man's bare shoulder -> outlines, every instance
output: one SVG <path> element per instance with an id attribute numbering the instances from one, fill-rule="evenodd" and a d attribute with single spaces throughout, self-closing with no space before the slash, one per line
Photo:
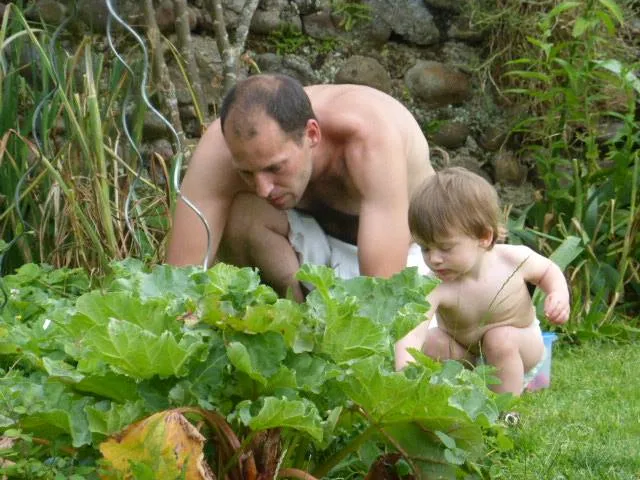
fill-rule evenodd
<path id="1" fill-rule="evenodd" d="M 232 157 L 222 134 L 219 120 L 216 120 L 209 126 L 200 139 L 189 161 L 187 171 L 183 181 L 183 189 L 187 189 L 193 194 L 209 196 L 213 194 L 228 195 L 233 195 L 243 187 L 243 183 L 232 165 Z"/>

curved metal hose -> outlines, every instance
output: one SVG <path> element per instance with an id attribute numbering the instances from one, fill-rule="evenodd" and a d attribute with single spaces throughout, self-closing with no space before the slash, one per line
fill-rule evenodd
<path id="1" fill-rule="evenodd" d="M 147 93 L 147 72 L 149 65 L 149 61 L 148 52 L 144 41 L 137 32 L 118 15 L 113 6 L 111 0 L 106 0 L 106 4 L 110 14 L 108 26 L 112 17 L 132 35 L 141 48 L 143 53 L 143 64 L 141 84 L 141 96 L 143 101 L 148 107 L 162 122 L 169 130 L 174 138 L 177 152 L 173 178 L 173 186 L 177 194 L 180 198 L 197 216 L 205 227 L 207 239 L 207 250 L 203 259 L 202 264 L 203 270 L 207 269 L 209 259 L 212 249 L 211 231 L 208 222 L 201 211 L 181 192 L 180 185 L 180 172 L 182 163 L 183 149 L 180 137 L 173 126 L 150 102 Z M 117 51 L 113 43 L 110 31 L 110 26 L 107 30 L 108 34 L 109 44 L 112 50 L 121 63 L 133 74 L 132 70 Z M 133 145 L 137 155 L 141 155 L 137 149 L 126 125 L 126 120 L 123 116 L 123 127 L 128 140 Z M 127 217 L 127 226 L 131 229 L 130 219 Z M 128 209 L 124 212 L 128 216 Z M 129 198 L 126 209 L 130 203 Z"/>

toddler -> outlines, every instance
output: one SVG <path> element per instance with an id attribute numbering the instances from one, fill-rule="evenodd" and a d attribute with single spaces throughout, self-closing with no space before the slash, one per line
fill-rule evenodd
<path id="1" fill-rule="evenodd" d="M 544 312 L 549 321 L 559 324 L 568 321 L 570 310 L 568 286 L 563 273 L 555 263 L 525 246 L 495 243 L 501 232 L 498 196 L 492 185 L 480 176 L 460 167 L 451 167 L 443 170 L 427 179 L 412 197 L 409 210 L 410 229 L 415 241 L 420 245 L 426 263 L 441 282 L 427 296 L 430 306 L 426 320 L 395 344 L 395 369 L 401 369 L 414 359 L 406 348 L 417 348 L 436 360 L 452 359 L 474 363 L 480 354 L 487 363 L 496 367 L 501 384 L 492 386 L 494 391 L 520 395 L 544 360 L 544 346 L 541 331 L 526 283 L 538 285 L 545 293 Z M 437 327 L 430 328 L 429 322 L 437 312 Z"/>

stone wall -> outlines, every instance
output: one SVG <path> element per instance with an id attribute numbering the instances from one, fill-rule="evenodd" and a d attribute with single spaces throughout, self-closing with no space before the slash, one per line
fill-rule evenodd
<path id="1" fill-rule="evenodd" d="M 474 28 L 468 17 L 469 0 L 361 0 L 356 7 L 345 0 L 261 0 L 252 18 L 247 46 L 248 61 L 238 63 L 238 78 L 248 76 L 256 66 L 263 72 L 287 73 L 299 79 L 303 84 L 324 83 L 352 83 L 369 85 L 389 93 L 404 103 L 418 119 L 433 148 L 433 162 L 437 167 L 443 164 L 462 165 L 485 176 L 496 184 L 505 202 L 517 205 L 531 203 L 535 191 L 528 181 L 531 164 L 516 155 L 505 142 L 509 128 L 510 110 L 498 102 L 492 89 L 486 88 L 476 72 L 483 61 L 485 33 Z M 220 100 L 222 61 L 215 38 L 214 25 L 205 0 L 189 0 L 188 5 L 188 20 L 191 32 L 192 47 L 209 109 L 214 113 Z M 104 33 L 108 12 L 104 0 L 40 0 L 30 3 L 30 14 L 56 26 L 73 11 L 76 30 Z M 191 95 L 178 69 L 173 67 L 172 74 L 185 132 L 188 136 L 197 137 L 199 129 L 191 107 Z M 280 54 L 274 51 L 273 34 L 285 32 L 293 27 L 315 40 L 314 44 L 303 44 L 297 52 Z M 173 0 L 155 1 L 156 20 L 161 31 L 173 42 L 176 22 Z M 126 21 L 139 30 L 145 23 L 141 2 L 131 0 L 112 2 Z M 245 0 L 223 0 L 224 16 L 231 37 L 245 6 Z"/>

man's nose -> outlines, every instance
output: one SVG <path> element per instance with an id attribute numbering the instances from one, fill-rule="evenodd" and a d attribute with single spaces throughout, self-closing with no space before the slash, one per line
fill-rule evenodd
<path id="1" fill-rule="evenodd" d="M 259 197 L 264 198 L 268 198 L 269 195 L 273 188 L 273 182 L 269 179 L 267 175 L 261 174 L 256 174 L 254 179 L 255 181 L 255 185 L 256 193 Z"/>

